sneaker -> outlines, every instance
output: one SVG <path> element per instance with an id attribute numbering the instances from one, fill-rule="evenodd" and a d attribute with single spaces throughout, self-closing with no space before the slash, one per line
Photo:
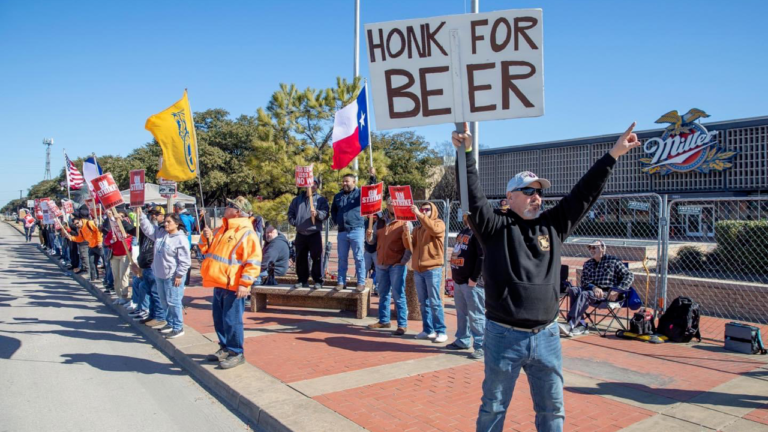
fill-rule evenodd
<path id="1" fill-rule="evenodd" d="M 128 315 L 131 317 L 137 316 L 142 314 L 145 312 L 141 309 L 136 309 L 134 310 L 129 312 Z"/>
<path id="2" fill-rule="evenodd" d="M 467 350 L 470 348 L 468 347 L 463 347 L 459 345 L 455 342 L 455 341 L 445 346 L 446 349 L 451 350 Z"/>
<path id="3" fill-rule="evenodd" d="M 316 283 L 313 285 L 313 289 L 321 289 L 322 287 L 322 283 Z"/>
<path id="4" fill-rule="evenodd" d="M 245 362 L 243 353 L 235 355 L 229 354 L 228 353 L 228 357 L 219 363 L 219 367 L 222 369 L 230 369 L 240 365 Z"/>
<path id="5" fill-rule="evenodd" d="M 407 329 L 403 327 L 398 327 L 396 331 L 393 334 L 393 336 L 402 336 L 406 334 Z"/>
<path id="6" fill-rule="evenodd" d="M 578 325 L 571 331 L 571 335 L 574 336 L 580 335 L 587 334 L 589 333 L 587 329 L 584 325 Z"/>
<path id="7" fill-rule="evenodd" d="M 169 333 L 165 334 L 165 338 L 168 339 L 174 339 L 184 335 L 185 333 L 183 329 L 183 328 L 179 330 L 171 330 Z"/>
<path id="8" fill-rule="evenodd" d="M 558 323 L 559 328 L 560 336 L 567 337 L 571 337 L 573 336 L 572 331 L 570 324 L 564 323 Z"/>
<path id="9" fill-rule="evenodd" d="M 430 339 L 435 339 L 437 336 L 435 332 L 428 334 L 427 333 L 423 331 L 421 332 L 414 337 L 417 339 L 423 339 L 421 340 Z"/>
<path id="10" fill-rule="evenodd" d="M 484 357 L 484 352 L 482 348 L 478 349 L 477 349 L 473 352 L 468 355 L 468 358 L 476 360 L 481 359 Z"/>
<path id="11" fill-rule="evenodd" d="M 135 303 L 131 302 L 126 306 L 125 310 L 130 314 L 137 310 L 137 306 Z"/>
<path id="12" fill-rule="evenodd" d="M 378 322 L 377 322 L 367 326 L 368 329 L 374 329 L 391 328 L 392 324 L 390 323 L 386 323 L 386 324 Z"/>
<path id="13" fill-rule="evenodd" d="M 356 287 L 356 291 L 358 292 L 362 292 L 365 291 L 366 288 L 365 285 L 362 284 L 358 284 Z"/>
<path id="14" fill-rule="evenodd" d="M 122 305 L 121 299 L 120 298 L 116 298 L 118 299 L 113 300 L 112 303 L 114 305 Z"/>
<path id="15" fill-rule="evenodd" d="M 433 341 L 435 343 L 443 343 L 447 341 L 448 339 L 447 335 L 445 334 L 438 334 Z"/>
<path id="16" fill-rule="evenodd" d="M 167 334 L 172 332 L 173 330 L 172 326 L 168 325 L 166 325 L 166 326 L 158 330 L 162 334 Z"/>
<path id="17" fill-rule="evenodd" d="M 157 321 L 153 319 L 155 318 L 150 318 L 148 313 L 147 317 L 144 318 L 139 321 L 141 323 L 146 325 L 150 322 L 153 321 Z"/>
<path id="18" fill-rule="evenodd" d="M 148 316 L 149 316 L 148 313 L 142 313 L 142 314 L 135 316 L 131 319 L 134 321 L 141 322 L 147 319 L 149 319 Z"/>
<path id="19" fill-rule="evenodd" d="M 220 362 L 224 360 L 228 357 L 229 357 L 229 353 L 228 351 L 223 349 L 220 349 L 215 353 L 207 356 L 207 360 L 213 362 Z"/>
<path id="20" fill-rule="evenodd" d="M 334 289 L 337 291 L 340 291 L 344 289 L 344 284 L 337 284 Z"/>
<path id="21" fill-rule="evenodd" d="M 304 283 L 301 282 L 294 284 L 293 288 L 297 289 L 300 288 L 305 288 L 309 287 L 308 283 Z"/>

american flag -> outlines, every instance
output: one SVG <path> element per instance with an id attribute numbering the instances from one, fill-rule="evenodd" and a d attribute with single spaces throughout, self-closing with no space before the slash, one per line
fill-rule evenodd
<path id="1" fill-rule="evenodd" d="M 70 189 L 76 190 L 81 188 L 84 183 L 84 178 L 73 163 L 65 153 L 65 157 L 67 166 L 67 177 Z"/>

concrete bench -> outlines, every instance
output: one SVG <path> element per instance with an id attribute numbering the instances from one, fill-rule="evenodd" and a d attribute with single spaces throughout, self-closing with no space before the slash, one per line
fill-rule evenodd
<path id="1" fill-rule="evenodd" d="M 280 285 L 267 286 L 261 285 L 251 287 L 251 312 L 258 312 L 267 309 L 267 304 L 285 306 L 343 310 L 356 312 L 356 318 L 361 319 L 367 316 L 370 305 L 370 289 L 366 288 L 363 292 L 347 289 L 340 291 L 327 288 L 316 289 L 302 288 L 295 288 L 290 285 Z"/>

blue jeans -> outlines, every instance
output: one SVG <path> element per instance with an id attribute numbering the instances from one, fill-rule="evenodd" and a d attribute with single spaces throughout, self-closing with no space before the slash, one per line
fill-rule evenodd
<path id="1" fill-rule="evenodd" d="M 338 233 L 338 255 L 339 259 L 338 272 L 338 283 L 344 285 L 346 280 L 348 265 L 348 256 L 351 248 L 355 265 L 355 273 L 358 284 L 364 284 L 365 279 L 364 246 L 364 229 L 362 227 Z"/>
<path id="2" fill-rule="evenodd" d="M 142 269 L 142 276 L 141 280 L 142 288 L 142 292 L 148 293 L 149 297 L 149 307 L 150 317 L 158 321 L 165 321 L 166 319 L 167 312 L 165 307 L 160 300 L 159 288 L 158 288 L 154 274 L 151 268 Z"/>
<path id="3" fill-rule="evenodd" d="M 482 349 L 485 330 L 485 292 L 484 288 L 479 286 L 471 287 L 467 284 L 455 284 L 454 297 L 457 319 L 456 344 L 465 348 L 469 348 L 471 340 L 470 335 L 474 342 L 472 345 L 475 350 Z"/>
<path id="4" fill-rule="evenodd" d="M 542 432 L 562 431 L 565 415 L 563 396 L 563 384 L 561 346 L 558 326 L 554 323 L 535 334 L 505 327 L 487 319 L 484 349 L 485 375 L 482 387 L 483 394 L 477 422 L 477 431 L 502 432 L 507 409 L 521 368 L 526 372 L 536 415 L 535 420 L 537 431 Z"/>
<path id="5" fill-rule="evenodd" d="M 407 318 L 408 314 L 406 296 L 405 298 L 406 269 L 405 265 L 393 265 L 387 267 L 377 266 L 378 282 L 377 288 L 379 295 L 378 315 L 379 323 L 384 324 L 390 323 L 390 300 L 394 296 L 395 307 L 397 318 L 397 324 L 399 328 L 407 328 L 408 323 Z"/>
<path id="6" fill-rule="evenodd" d="M 150 297 L 149 293 L 145 290 L 146 286 L 142 280 L 143 279 L 133 275 L 132 280 L 132 302 L 137 305 L 138 310 L 146 311 L 150 311 Z"/>
<path id="7" fill-rule="evenodd" d="M 434 333 L 441 334 L 446 334 L 446 328 L 443 309 L 442 300 L 440 296 L 440 282 L 442 275 L 442 268 L 440 267 L 422 272 L 414 271 L 414 280 L 419 302 L 423 325 L 423 331 L 428 334 Z"/>
<path id="8" fill-rule="evenodd" d="M 220 348 L 234 354 L 242 354 L 244 341 L 243 326 L 243 316 L 245 305 L 245 298 L 239 299 L 236 298 L 236 292 L 220 288 L 214 288 L 214 295 L 212 305 L 212 311 L 215 330 L 217 334 Z"/>
<path id="9" fill-rule="evenodd" d="M 182 283 L 177 287 L 173 286 L 174 277 L 163 279 L 155 277 L 156 285 L 158 289 L 161 304 L 167 309 L 166 318 L 167 324 L 171 326 L 174 330 L 183 330 L 183 314 L 182 301 L 184 293 L 184 277 L 182 277 Z"/>

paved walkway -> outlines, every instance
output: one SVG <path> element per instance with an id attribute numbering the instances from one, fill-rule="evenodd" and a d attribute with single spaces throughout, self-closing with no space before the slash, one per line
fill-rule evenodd
<path id="1" fill-rule="evenodd" d="M 392 330 L 368 331 L 364 325 L 375 321 L 376 297 L 368 318 L 359 321 L 350 313 L 273 306 L 260 313 L 246 312 L 244 319 L 246 331 L 245 354 L 249 364 L 231 371 L 219 371 L 204 362 L 203 355 L 216 349 L 210 310 L 211 291 L 197 286 L 200 277 L 195 275 L 185 295 L 187 336 L 173 342 L 175 349 L 191 359 L 190 364 L 221 383 L 222 392 L 237 393 L 241 404 L 250 403 L 259 408 L 259 425 L 271 430 L 282 428 L 300 431 L 334 430 L 409 431 L 473 431 L 481 394 L 483 363 L 466 358 L 466 354 L 443 350 L 443 344 L 415 340 L 413 336 L 421 330 L 421 322 L 410 321 L 406 337 L 391 336 Z M 748 356 L 722 350 L 723 320 L 707 319 L 703 323 L 705 343 L 655 345 L 592 334 L 563 341 L 566 415 L 565 431 L 699 431 L 720 430 L 730 432 L 768 431 L 768 356 Z M 505 424 L 505 431 L 534 431 L 534 416 L 527 380 L 521 375 Z M 446 319 L 450 335 L 456 329 L 456 319 L 451 298 L 446 300 Z"/>

